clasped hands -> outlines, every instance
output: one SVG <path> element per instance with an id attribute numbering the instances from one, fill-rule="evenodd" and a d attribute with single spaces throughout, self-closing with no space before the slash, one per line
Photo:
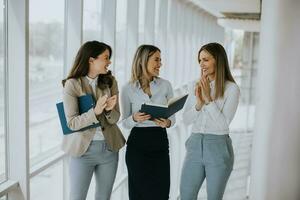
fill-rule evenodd
<path id="1" fill-rule="evenodd" d="M 139 112 L 137 112 L 132 115 L 133 120 L 137 122 L 142 122 L 150 119 L 151 117 L 151 115 L 145 113 Z M 156 118 L 152 120 L 155 124 L 163 128 L 167 128 L 170 127 L 171 123 L 172 122 L 168 119 L 160 118 Z"/>
<path id="2" fill-rule="evenodd" d="M 103 96 L 98 98 L 97 103 L 96 101 L 96 105 L 94 109 L 94 113 L 97 115 L 99 115 L 104 111 L 108 112 L 112 110 L 116 104 L 117 102 L 117 95 L 112 95 L 114 96 L 109 97 L 106 95 Z"/>
<path id="3" fill-rule="evenodd" d="M 200 110 L 203 105 L 206 104 L 210 103 L 212 100 L 210 93 L 211 93 L 211 89 L 209 83 L 208 77 L 203 75 L 202 75 L 200 80 L 196 83 L 195 91 L 195 95 L 197 100 L 196 109 L 199 110 Z"/>

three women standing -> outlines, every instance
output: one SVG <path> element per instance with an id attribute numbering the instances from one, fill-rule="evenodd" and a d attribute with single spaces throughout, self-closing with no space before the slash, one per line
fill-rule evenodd
<path id="1" fill-rule="evenodd" d="M 142 45 L 137 50 L 134 57 L 130 82 L 123 88 L 121 97 L 122 109 L 122 113 L 124 121 L 124 126 L 132 130 L 131 131 L 127 142 L 126 161 L 128 171 L 129 191 L 129 200 L 169 200 L 170 175 L 169 146 L 166 129 L 175 123 L 175 118 L 173 115 L 168 119 L 152 119 L 150 115 L 139 112 L 142 104 L 146 102 L 151 102 L 157 104 L 167 104 L 168 100 L 173 97 L 173 91 L 170 82 L 159 77 L 158 78 L 161 66 L 161 58 L 159 48 L 151 45 Z"/>
<path id="2" fill-rule="evenodd" d="M 186 155 L 182 171 L 180 189 L 181 200 L 196 200 L 200 188 L 205 178 L 207 185 L 207 200 L 221 200 L 229 177 L 233 168 L 234 156 L 231 140 L 229 136 L 229 125 L 232 120 L 237 109 L 239 98 L 239 89 L 230 72 L 226 53 L 223 47 L 217 43 L 210 43 L 201 47 L 198 54 L 198 59 L 202 73 L 200 80 L 196 83 L 193 91 L 194 95 L 190 95 L 183 114 L 183 119 L 186 124 L 192 124 L 192 133 L 186 142 Z"/>
<path id="3" fill-rule="evenodd" d="M 89 125 L 100 122 L 100 127 L 74 133 L 64 137 L 63 148 L 71 157 L 70 163 L 71 191 L 71 200 L 85 200 L 93 173 L 95 173 L 96 183 L 96 190 L 95 199 L 110 199 L 112 188 L 116 173 L 118 160 L 118 151 L 124 144 L 125 140 L 116 124 L 120 115 L 118 101 L 118 91 L 117 82 L 108 69 L 112 52 L 111 48 L 106 44 L 95 41 L 85 43 L 80 49 L 70 73 L 63 82 L 64 88 L 64 107 L 68 124 L 71 129 L 78 130 Z M 200 188 L 205 178 L 207 179 L 208 200 L 221 200 L 229 177 L 232 171 L 234 156 L 229 131 L 229 125 L 237 109 L 239 97 L 239 90 L 230 72 L 226 53 L 223 47 L 217 43 L 209 43 L 200 49 L 198 58 L 201 69 L 201 77 L 193 91 L 194 95 L 190 95 L 183 116 L 184 122 L 188 124 L 193 123 L 192 134 L 186 142 L 187 151 L 181 177 L 180 192 L 182 200 L 196 200 Z M 129 191 L 130 200 L 169 200 L 170 178 L 169 145 L 166 129 L 172 126 L 175 122 L 175 115 L 167 119 L 154 119 L 148 114 L 139 112 L 143 103 L 167 104 L 168 100 L 173 97 L 173 91 L 170 82 L 159 77 L 161 65 L 160 49 L 151 45 L 142 45 L 137 50 L 134 57 L 130 82 L 124 86 L 121 97 L 124 126 L 131 130 L 127 143 L 126 156 L 126 162 L 128 171 Z M 79 114 L 78 107 L 78 97 L 88 93 L 93 95 L 96 101 L 96 107 L 83 114 Z"/>

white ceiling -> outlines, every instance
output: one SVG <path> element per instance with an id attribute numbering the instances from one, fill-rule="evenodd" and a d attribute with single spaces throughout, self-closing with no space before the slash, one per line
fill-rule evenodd
<path id="1" fill-rule="evenodd" d="M 188 0 L 197 6 L 218 18 L 218 24 L 226 28 L 233 29 L 241 29 L 241 30 L 258 32 L 260 28 L 260 20 L 247 19 L 247 16 L 251 16 L 251 14 L 260 14 L 261 8 L 261 0 Z M 227 18 L 223 13 L 243 14 L 239 16 L 245 17 L 240 19 L 238 18 Z"/>
<path id="2" fill-rule="evenodd" d="M 203 9 L 217 17 L 223 17 L 222 11 L 223 12 L 244 13 L 260 13 L 260 0 L 189 0 L 192 2 Z"/>

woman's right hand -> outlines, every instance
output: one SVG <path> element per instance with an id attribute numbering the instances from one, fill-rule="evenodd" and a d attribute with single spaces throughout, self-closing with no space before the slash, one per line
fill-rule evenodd
<path id="1" fill-rule="evenodd" d="M 148 114 L 139 112 L 137 112 L 133 114 L 132 117 L 135 122 L 142 122 L 150 119 L 152 117 Z"/>
<path id="2" fill-rule="evenodd" d="M 106 101 L 107 101 L 108 96 L 106 95 L 103 96 L 98 98 L 97 103 L 96 101 L 96 105 L 94 109 L 94 113 L 97 115 L 100 115 L 103 111 L 104 109 L 107 105 Z"/>
<path id="3" fill-rule="evenodd" d="M 195 95 L 197 100 L 196 107 L 197 110 L 200 110 L 202 106 L 203 106 L 205 102 L 203 97 L 202 94 L 200 83 L 199 81 L 198 83 L 196 83 L 195 91 Z"/>

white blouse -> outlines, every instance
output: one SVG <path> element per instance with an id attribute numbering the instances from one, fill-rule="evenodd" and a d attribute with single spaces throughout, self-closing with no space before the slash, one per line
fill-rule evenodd
<path id="1" fill-rule="evenodd" d="M 239 100 L 240 91 L 238 86 L 234 82 L 226 81 L 225 86 L 225 90 L 223 98 L 220 98 L 213 101 L 206 105 L 203 105 L 201 109 L 198 112 L 195 107 L 196 103 L 196 97 L 194 93 L 195 83 L 190 89 L 190 94 L 184 109 L 183 118 L 184 123 L 188 125 L 188 124 L 192 124 L 192 132 L 195 133 L 212 134 L 221 135 L 229 133 L 229 126 L 236 112 Z M 212 97 L 214 93 L 215 81 L 210 82 L 211 92 Z"/>
<path id="2" fill-rule="evenodd" d="M 93 79 L 87 76 L 86 75 L 87 80 L 88 78 L 89 84 L 92 88 L 94 94 L 96 94 L 96 90 L 98 79 L 98 75 L 97 77 Z M 97 127 L 96 130 L 96 132 L 94 136 L 93 140 L 105 140 L 104 136 L 100 127 Z"/>
<path id="3" fill-rule="evenodd" d="M 158 77 L 153 80 L 150 84 L 150 89 L 152 96 L 150 97 L 143 91 L 138 81 L 134 83 L 129 83 L 124 86 L 121 93 L 121 105 L 123 124 L 125 128 L 130 129 L 134 127 L 150 127 L 157 126 L 153 121 L 149 120 L 142 122 L 135 122 L 132 117 L 132 114 L 139 111 L 143 103 L 147 103 L 163 104 L 167 104 L 168 100 L 173 97 L 173 90 L 170 82 L 164 79 Z M 173 126 L 175 122 L 175 115 L 171 115 L 169 119 L 171 122 L 171 126 Z"/>

